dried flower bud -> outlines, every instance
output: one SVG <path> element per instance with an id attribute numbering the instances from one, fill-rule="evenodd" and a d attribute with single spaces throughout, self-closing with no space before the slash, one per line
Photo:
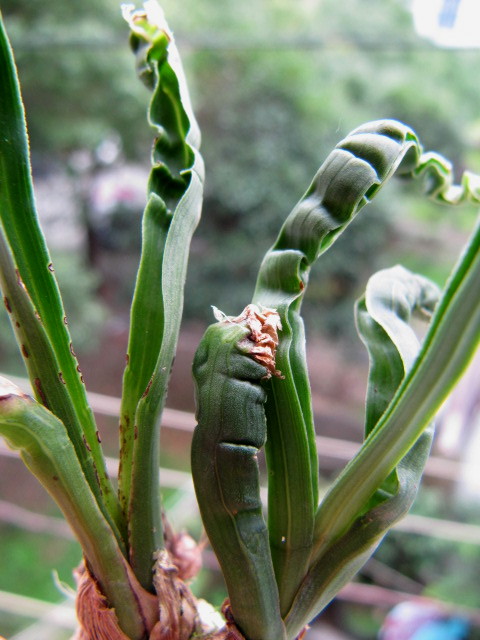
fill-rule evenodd
<path id="1" fill-rule="evenodd" d="M 239 344 L 240 348 L 246 351 L 260 364 L 267 368 L 267 373 L 265 378 L 270 378 L 271 376 L 282 377 L 281 372 L 276 369 L 275 362 L 276 351 L 279 341 L 278 336 L 278 332 L 282 327 L 279 315 L 276 310 L 265 307 L 260 307 L 254 304 L 249 304 L 239 316 L 235 317 L 226 315 L 214 306 L 213 308 L 215 318 L 220 322 L 225 322 L 242 325 L 250 330 L 250 334 L 243 340 Z"/>

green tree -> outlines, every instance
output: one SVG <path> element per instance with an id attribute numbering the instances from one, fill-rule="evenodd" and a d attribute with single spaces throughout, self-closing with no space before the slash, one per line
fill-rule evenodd
<path id="1" fill-rule="evenodd" d="M 209 171 L 204 218 L 194 245 L 186 306 L 187 316 L 205 315 L 205 301 L 219 304 L 228 311 L 250 298 L 250 282 L 258 266 L 258 250 L 266 250 L 278 222 L 301 195 L 296 185 L 310 175 L 338 138 L 366 119 L 386 116 L 408 122 L 423 133 L 424 144 L 450 157 L 458 167 L 480 165 L 472 129 L 478 125 L 477 108 L 480 90 L 471 80 L 480 61 L 478 52 L 442 51 L 417 37 L 407 3 L 397 0 L 373 1 L 367 10 L 361 0 L 290 3 L 284 0 L 224 2 L 221 11 L 213 0 L 188 0 L 180 5 L 170 0 L 164 5 L 183 50 L 187 74 L 192 78 L 193 98 L 202 130 L 204 154 Z M 48 154 L 81 147 L 93 149 L 110 132 L 119 132 L 125 152 L 133 158 L 147 141 L 148 129 L 135 124 L 144 110 L 145 94 L 138 87 L 123 45 L 125 36 L 116 0 L 104 0 L 96 4 L 51 2 L 49 12 L 42 11 L 41 3 L 5 0 L 2 5 L 17 53 L 29 118 L 32 147 Z M 313 320 L 322 329 L 336 332 L 350 305 L 370 269 L 390 262 L 381 255 L 392 234 L 390 221 L 412 214 L 407 207 L 393 206 L 386 196 L 356 226 L 356 233 L 342 240 L 320 274 L 320 286 L 310 293 L 312 305 L 321 301 L 324 312 Z M 430 208 L 414 206 L 423 216 L 439 218 Z M 432 275 L 445 276 L 449 268 L 430 266 Z M 216 300 L 211 299 L 205 280 L 215 283 Z M 215 248 L 220 240 L 226 251 L 220 254 Z"/>

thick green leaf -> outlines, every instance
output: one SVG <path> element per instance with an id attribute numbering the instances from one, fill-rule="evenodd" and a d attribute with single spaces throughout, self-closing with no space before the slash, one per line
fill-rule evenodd
<path id="1" fill-rule="evenodd" d="M 270 553 L 267 528 L 262 513 L 257 455 L 266 440 L 266 423 L 264 409 L 265 393 L 260 384 L 267 372 L 264 366 L 253 361 L 250 354 L 253 344 L 247 340 L 251 330 L 245 322 L 237 323 L 226 317 L 225 320 L 209 327 L 200 344 L 195 357 L 193 369 L 196 386 L 197 412 L 197 424 L 192 444 L 192 475 L 204 526 L 221 566 L 226 583 L 235 622 L 248 640 L 280 640 L 286 636 L 280 614 L 278 591 Z"/>
<path id="2" fill-rule="evenodd" d="M 43 406 L 24 394 L 6 379 L 0 377 L 0 433 L 11 447 L 18 450 L 25 464 L 40 481 L 58 504 L 79 540 L 89 565 L 104 594 L 115 611 L 120 625 L 129 638 L 141 640 L 146 636 L 145 613 L 142 609 L 139 595 L 140 591 L 135 582 L 112 529 L 102 513 L 81 468 L 74 448 L 63 424 Z"/>
<path id="3" fill-rule="evenodd" d="M 456 202 L 468 198 L 480 202 L 480 186 L 476 177 L 465 173 L 461 186 L 452 187 L 450 165 L 437 154 L 424 154 L 415 133 L 407 126 L 396 121 L 384 120 L 363 124 L 338 144 L 319 170 L 306 193 L 286 220 L 277 240 L 265 257 L 260 270 L 254 297 L 255 302 L 278 310 L 284 327 L 277 353 L 277 366 L 285 377 L 285 381 L 274 379 L 268 382 L 268 396 L 266 408 L 268 435 L 266 448 L 269 471 L 269 526 L 273 560 L 279 587 L 283 615 L 287 611 L 309 563 L 309 551 L 313 538 L 317 490 L 317 466 L 310 394 L 305 362 L 304 331 L 299 313 L 311 266 L 345 229 L 361 208 L 371 200 L 385 182 L 396 172 L 412 177 L 425 177 L 427 195 L 442 202 Z"/>
<path id="4" fill-rule="evenodd" d="M 478 294 L 478 284 L 480 280 L 480 226 L 479 224 L 451 277 L 435 312 L 428 332 L 417 357 L 388 406 L 370 432 L 360 451 L 339 476 L 319 508 L 316 524 L 316 542 L 311 569 L 300 589 L 286 622 L 288 630 L 293 632 L 301 626 L 303 621 L 323 608 L 370 554 L 376 538 L 380 537 L 413 498 L 431 435 L 428 425 L 468 365 L 480 343 L 480 300 Z M 379 502 L 378 490 L 397 466 L 397 493 L 390 499 Z M 364 335 L 369 331 L 364 317 L 360 321 Z M 365 513 L 370 504 L 378 505 Z M 359 303 L 360 317 L 364 307 Z M 392 482 L 386 484 L 391 493 Z M 388 325 L 384 325 L 387 336 Z"/>
<path id="5" fill-rule="evenodd" d="M 34 389 L 38 400 L 60 419 L 64 425 L 90 487 L 98 502 L 99 506 L 115 532 L 119 543 L 123 549 L 123 538 L 104 503 L 99 484 L 93 457 L 82 434 L 82 430 L 72 405 L 53 349 L 44 327 L 37 315 L 26 289 L 18 278 L 18 273 L 0 227 L 0 284 L 13 327 Z"/>
<path id="6" fill-rule="evenodd" d="M 369 352 L 370 367 L 366 403 L 365 439 L 369 436 L 391 401 L 407 372 L 411 368 L 420 348 L 419 342 L 409 324 L 413 314 L 430 316 L 439 295 L 438 288 L 425 279 L 398 266 L 377 273 L 369 281 L 365 295 L 356 305 L 357 328 Z M 399 519 L 407 513 L 416 494 L 422 472 L 429 453 L 433 432 L 433 427 L 423 433 L 419 440 L 367 502 L 358 502 L 356 520 L 342 536 L 317 556 L 300 589 L 287 619 L 288 631 L 294 635 L 329 603 L 341 587 L 349 581 L 372 553 L 387 530 Z M 318 517 L 322 516 L 320 506 Z"/>
<path id="7" fill-rule="evenodd" d="M 154 89 L 149 112 L 150 121 L 157 134 L 153 151 L 148 200 L 144 215 L 142 253 L 131 312 L 131 327 L 123 389 L 121 415 L 121 461 L 119 492 L 122 506 L 129 520 L 130 559 L 137 576 L 145 587 L 152 588 L 153 551 L 163 546 L 158 479 L 159 455 L 159 423 L 176 348 L 183 306 L 183 296 L 190 242 L 200 216 L 203 191 L 203 163 L 199 153 L 200 135 L 191 107 L 183 72 L 173 38 L 156 3 L 146 3 L 147 13 L 126 11 L 132 32 L 132 47 L 136 54 L 141 78 Z"/>
<path id="8" fill-rule="evenodd" d="M 94 461 L 103 500 L 113 519 L 120 525 L 120 513 L 115 493 L 108 478 L 93 415 L 87 401 L 83 380 L 75 357 L 53 268 L 38 221 L 35 206 L 24 112 L 12 53 L 1 19 L 0 22 L 0 132 L 0 217 L 4 236 L 13 256 L 18 276 L 30 298 L 32 307 L 39 317 L 52 349 L 56 362 L 55 369 L 51 371 L 52 361 L 42 361 L 43 346 L 39 345 L 36 359 L 38 367 L 31 381 L 39 401 L 46 404 L 58 416 L 69 421 L 68 428 L 71 434 L 80 428 L 80 433 L 72 436 L 75 442 L 83 435 L 90 456 Z M 43 381 L 53 375 L 60 377 L 68 393 L 59 394 Z M 37 348 L 36 340 L 31 336 L 29 353 L 32 358 Z M 38 380 L 43 384 L 43 391 L 39 391 Z M 85 455 L 79 453 L 81 461 L 85 459 Z M 91 488 L 99 494 L 93 483 Z"/>
<path id="9" fill-rule="evenodd" d="M 322 559 L 328 555 L 329 563 L 342 556 L 341 548 L 345 545 L 355 554 L 355 540 L 366 540 L 367 545 L 364 559 L 369 556 L 368 540 L 373 541 L 375 533 L 382 535 L 381 526 L 374 525 L 373 516 L 382 523 L 381 512 L 379 519 L 378 510 L 386 509 L 389 521 L 393 516 L 388 512 L 390 501 L 382 503 L 364 516 L 356 517 L 362 504 L 368 504 L 371 497 L 392 470 L 398 465 L 399 487 L 402 488 L 401 475 L 406 474 L 406 485 L 415 491 L 415 474 L 419 472 L 422 462 L 421 448 L 430 436 L 427 426 L 468 365 L 480 343 L 480 300 L 478 296 L 478 283 L 480 279 L 480 226 L 479 224 L 448 283 L 418 355 L 391 402 L 374 427 L 361 450 L 341 474 L 320 507 L 317 520 L 317 539 L 316 560 L 297 597 L 297 605 L 292 608 L 287 628 L 296 628 L 301 624 L 308 609 L 307 617 L 327 604 L 328 598 L 322 596 L 323 589 L 331 599 L 348 577 L 340 574 L 341 579 L 328 585 L 322 566 Z M 358 569 L 363 559 L 359 556 L 354 560 Z M 353 573 L 355 567 L 347 568 L 349 574 Z M 401 494 L 394 498 L 394 502 L 401 498 Z"/>
<path id="10" fill-rule="evenodd" d="M 434 416 L 447 396 L 462 374 L 480 343 L 480 299 L 478 295 L 478 284 L 480 280 L 480 224 L 476 229 L 463 255 L 455 268 L 434 314 L 430 327 L 418 356 L 388 407 L 370 434 L 361 450 L 340 475 L 322 504 L 317 517 L 316 528 L 317 539 L 315 553 L 319 554 L 323 548 L 344 533 L 355 517 L 361 504 L 366 504 L 375 491 L 411 448 Z"/>
<path id="11" fill-rule="evenodd" d="M 424 320 L 430 320 L 440 295 L 440 291 L 436 285 L 419 275 L 411 273 L 400 266 L 378 272 L 369 279 L 365 295 L 356 305 L 356 322 L 358 332 L 369 352 L 370 366 L 366 400 L 365 439 L 369 436 L 390 403 L 395 393 L 406 374 L 412 367 L 420 347 L 418 339 L 409 323 L 412 315 Z M 405 493 L 405 488 L 399 488 L 398 469 L 404 465 L 407 471 L 410 464 L 416 465 L 414 448 L 384 482 L 371 499 L 366 507 L 361 507 L 366 511 L 398 492 Z M 421 450 L 426 450 L 427 446 L 423 443 L 417 447 Z M 417 483 L 420 477 L 412 476 L 411 481 Z"/>
<path id="12" fill-rule="evenodd" d="M 277 355 L 277 366 L 286 380 L 271 379 L 266 408 L 268 431 L 266 451 L 269 470 L 269 519 L 270 541 L 279 588 L 283 615 L 288 611 L 295 593 L 307 569 L 313 536 L 315 513 L 318 501 L 318 475 L 314 425 L 306 363 L 304 333 L 300 310 L 311 266 L 344 229 L 367 200 L 393 172 L 405 157 L 415 153 L 415 138 L 409 128 L 397 122 L 381 121 L 370 125 L 375 133 L 354 132 L 337 146 L 319 170 L 308 190 L 287 219 L 276 242 L 265 257 L 259 272 L 254 302 L 277 309 L 281 318 L 283 329 Z"/>

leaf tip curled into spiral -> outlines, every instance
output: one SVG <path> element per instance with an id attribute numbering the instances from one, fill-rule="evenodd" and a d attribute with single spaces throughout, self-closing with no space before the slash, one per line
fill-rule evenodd
<path id="1" fill-rule="evenodd" d="M 276 369 L 275 360 L 277 347 L 279 342 L 278 333 L 282 328 L 280 317 L 277 310 L 253 304 L 248 304 L 238 317 L 228 316 L 213 306 L 214 315 L 217 321 L 238 324 L 247 328 L 250 332 L 239 344 L 240 349 L 252 356 L 255 361 L 264 366 L 267 370 L 265 380 L 273 376 L 282 378 L 281 372 Z"/>

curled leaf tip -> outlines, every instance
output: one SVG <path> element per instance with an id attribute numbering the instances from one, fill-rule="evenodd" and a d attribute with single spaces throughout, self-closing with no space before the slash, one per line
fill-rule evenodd
<path id="1" fill-rule="evenodd" d="M 22 391 L 19 387 L 4 377 L 0 377 L 0 401 L 12 396 L 16 396 L 24 398 L 30 397 Z"/>
<path id="2" fill-rule="evenodd" d="M 129 25 L 133 33 L 144 38 L 147 41 L 152 43 L 160 37 L 165 37 L 169 41 L 173 41 L 173 34 L 168 25 L 162 9 L 156 0 L 148 0 L 143 3 L 143 9 L 136 9 L 134 4 L 126 3 L 121 5 L 121 8 L 123 17 Z"/>
<path id="3" fill-rule="evenodd" d="M 278 333 L 282 328 L 280 317 L 277 311 L 271 308 L 249 304 L 238 317 L 228 316 L 215 307 L 213 307 L 215 319 L 220 322 L 224 322 L 243 325 L 250 330 L 250 334 L 243 340 L 239 344 L 240 348 L 252 356 L 255 361 L 266 367 L 267 371 L 265 378 L 267 379 L 273 376 L 282 377 L 281 372 L 277 370 L 275 364 L 276 350 L 279 342 Z"/>

